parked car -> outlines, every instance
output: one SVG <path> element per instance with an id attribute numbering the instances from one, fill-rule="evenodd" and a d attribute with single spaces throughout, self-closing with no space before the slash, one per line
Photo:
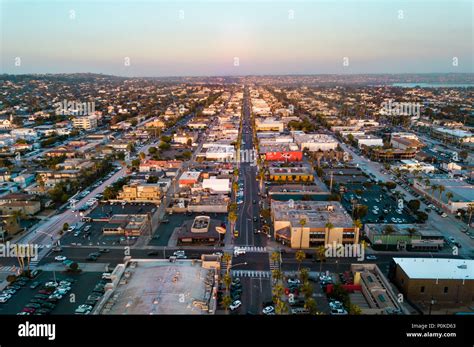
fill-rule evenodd
<path id="1" fill-rule="evenodd" d="M 269 306 L 265 307 L 262 311 L 263 314 L 268 315 L 274 313 L 275 310 L 273 306 Z"/>
<path id="2" fill-rule="evenodd" d="M 233 302 L 229 307 L 231 311 L 233 311 L 239 308 L 240 306 L 241 308 L 242 302 L 239 300 L 237 300 Z"/>

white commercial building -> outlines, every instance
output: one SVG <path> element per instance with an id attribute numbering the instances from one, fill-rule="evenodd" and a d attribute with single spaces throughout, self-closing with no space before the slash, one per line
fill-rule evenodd
<path id="1" fill-rule="evenodd" d="M 354 137 L 357 142 L 359 148 L 363 145 L 370 147 L 373 146 L 383 146 L 383 142 L 382 138 L 363 134 L 365 135 L 358 135 L 354 136 Z"/>
<path id="2" fill-rule="evenodd" d="M 301 150 L 307 149 L 312 152 L 320 150 L 325 151 L 334 150 L 337 148 L 338 144 L 337 140 L 333 137 L 325 134 L 307 134 L 300 132 L 294 132 L 293 135 L 296 143 L 297 143 Z"/>
<path id="3" fill-rule="evenodd" d="M 435 167 L 433 165 L 415 160 L 401 160 L 402 165 L 399 165 L 399 169 L 402 170 L 406 170 L 410 172 L 418 171 L 426 173 L 430 173 L 435 171 Z"/>
<path id="4" fill-rule="evenodd" d="M 230 145 L 214 145 L 206 148 L 205 155 L 206 159 L 211 160 L 224 161 L 228 161 L 233 159 L 235 155 L 235 151 L 234 146 Z"/>
<path id="5" fill-rule="evenodd" d="M 203 189 L 209 189 L 211 193 L 230 193 L 231 189 L 230 185 L 230 181 L 228 178 L 222 179 L 220 179 L 213 177 L 207 179 L 203 179 L 202 184 Z"/>

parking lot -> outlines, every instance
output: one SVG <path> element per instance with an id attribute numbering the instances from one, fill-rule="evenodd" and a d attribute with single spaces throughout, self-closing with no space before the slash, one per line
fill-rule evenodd
<path id="1" fill-rule="evenodd" d="M 154 233 L 149 245 L 158 246 L 167 246 L 175 228 L 180 227 L 185 221 L 192 220 L 197 216 L 206 215 L 210 216 L 212 220 L 213 219 L 220 220 L 224 222 L 226 221 L 226 214 L 220 213 L 175 213 L 171 215 L 165 215 L 157 230 Z"/>
<path id="2" fill-rule="evenodd" d="M 0 303 L 0 314 L 10 315 L 14 315 L 23 311 L 26 306 L 34 306 L 30 314 L 38 314 L 44 312 L 41 314 L 73 314 L 80 304 L 84 304 L 91 293 L 97 284 L 101 279 L 102 273 L 93 272 L 77 273 L 59 272 L 43 271 L 35 278 L 26 280 L 25 284 L 18 289 L 6 303 Z M 65 281 L 69 281 L 64 283 L 65 287 L 69 283 L 68 287 L 70 290 L 65 291 L 61 298 L 58 296 L 56 300 L 49 300 L 48 296 L 55 292 L 57 288 L 47 287 L 44 285 L 49 282 L 58 282 Z M 42 309 L 46 311 L 35 312 Z M 41 309 L 36 305 L 42 306 Z"/>
<path id="3" fill-rule="evenodd" d="M 368 206 L 368 213 L 360 220 L 364 223 L 380 223 L 399 224 L 414 223 L 416 220 L 414 216 L 410 213 L 405 205 L 400 210 L 397 199 L 377 184 L 372 184 L 369 188 L 361 184 L 350 184 L 346 186 L 347 192 L 343 194 L 342 205 L 352 214 L 352 204 L 351 200 L 355 199 L 358 204 Z"/>

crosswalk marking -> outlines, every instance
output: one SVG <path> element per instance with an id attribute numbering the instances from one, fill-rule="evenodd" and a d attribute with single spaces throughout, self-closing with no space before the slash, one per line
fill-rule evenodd
<path id="1" fill-rule="evenodd" d="M 246 252 L 263 252 L 261 253 L 267 252 L 266 247 L 256 246 L 238 246 L 238 247 L 244 248 Z"/>
<path id="2" fill-rule="evenodd" d="M 0 272 L 16 272 L 18 269 L 18 267 L 14 265 L 12 266 L 0 266 Z"/>
<path id="3" fill-rule="evenodd" d="M 271 275 L 270 271 L 247 270 L 246 270 L 231 270 L 231 273 L 233 277 L 245 277 L 264 278 L 270 278 Z"/>

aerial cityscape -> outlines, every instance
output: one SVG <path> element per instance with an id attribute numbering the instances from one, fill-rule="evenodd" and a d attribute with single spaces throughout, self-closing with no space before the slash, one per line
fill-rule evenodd
<path id="1" fill-rule="evenodd" d="M 424 1 L 336 1 L 331 5 L 325 2 L 153 1 L 147 2 L 15 1 L 0 1 L 2 38 L 0 88 L 0 316 L 219 315 L 391 316 L 474 315 L 474 75 L 472 1 L 440 2 L 430 8 Z M 109 21 L 98 19 L 106 13 Z"/>

